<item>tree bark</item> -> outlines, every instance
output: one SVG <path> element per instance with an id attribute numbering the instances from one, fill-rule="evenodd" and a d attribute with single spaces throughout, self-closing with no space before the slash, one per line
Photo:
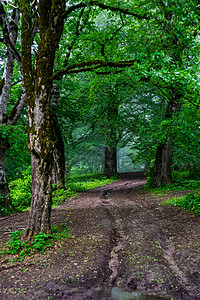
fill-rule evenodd
<path id="1" fill-rule="evenodd" d="M 52 200 L 51 187 L 52 183 L 50 174 L 52 173 L 52 164 L 48 162 L 47 157 L 43 159 L 37 155 L 32 154 L 31 156 L 32 166 L 32 199 L 31 203 L 30 214 L 26 231 L 23 237 L 27 237 L 30 240 L 34 234 L 38 234 L 40 232 L 51 233 L 50 219 L 51 213 L 51 203 L 52 205 L 51 198 Z M 49 158 L 51 162 L 51 158 L 49 157 Z"/>
<path id="2" fill-rule="evenodd" d="M 111 178 L 113 176 L 117 174 L 117 151 L 116 147 L 108 146 L 106 147 L 105 148 L 105 161 L 104 170 L 104 174 L 107 178 Z"/>
<path id="3" fill-rule="evenodd" d="M 117 145 L 120 139 L 119 134 L 117 134 L 119 130 L 119 113 L 118 115 L 119 104 L 116 100 L 115 90 L 110 90 L 108 107 L 107 108 L 105 126 L 105 139 L 106 139 L 104 169 L 104 175 L 109 178 L 117 174 Z"/>
<path id="4" fill-rule="evenodd" d="M 32 68 L 31 49 L 32 40 L 31 37 L 32 33 L 31 30 L 33 21 L 31 4 L 29 0 L 21 0 L 22 20 L 21 31 L 22 43 L 22 64 L 24 80 L 26 91 L 26 100 L 28 108 L 28 117 L 29 121 L 28 136 L 28 148 L 31 154 L 32 164 L 32 199 L 27 230 L 22 238 L 30 240 L 33 236 L 39 232 L 47 233 L 51 232 L 50 218 L 51 214 L 52 194 L 52 179 L 53 157 L 53 144 L 52 123 L 50 101 L 51 101 L 52 81 L 52 77 L 54 64 L 55 54 L 63 29 L 63 16 L 65 9 L 65 0 L 53 0 L 55 1 L 43 0 L 39 0 L 39 16 L 38 21 L 40 36 L 40 45 L 37 54 L 37 58 Z"/>
<path id="5" fill-rule="evenodd" d="M 154 175 L 152 187 L 160 187 L 163 185 L 172 183 L 171 167 L 172 161 L 172 143 L 170 142 L 168 143 L 163 143 L 159 145 L 157 149 L 155 162 L 154 167 Z"/>
<path id="6" fill-rule="evenodd" d="M 8 185 L 6 177 L 5 166 L 5 153 L 8 148 L 9 148 L 9 144 L 7 140 L 8 139 L 3 138 L 1 134 L 0 136 L 0 207 L 4 208 L 9 209 L 12 207 L 10 198 L 10 194 Z"/>

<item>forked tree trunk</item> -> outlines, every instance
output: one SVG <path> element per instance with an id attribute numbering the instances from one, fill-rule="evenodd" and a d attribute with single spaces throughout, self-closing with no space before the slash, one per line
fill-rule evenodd
<path id="1" fill-rule="evenodd" d="M 108 146 L 106 147 L 105 148 L 105 160 L 104 171 L 104 175 L 108 178 L 109 178 L 117 174 L 117 151 L 116 147 Z"/>
<path id="2" fill-rule="evenodd" d="M 8 185 L 6 177 L 5 166 L 5 153 L 8 148 L 9 148 L 9 144 L 7 140 L 2 137 L 2 135 L 0 135 L 0 207 L 8 209 L 12 207 L 10 198 L 10 194 Z"/>
<path id="3" fill-rule="evenodd" d="M 155 162 L 154 165 L 154 175 L 152 187 L 160 187 L 163 185 L 172 183 L 171 169 L 172 159 L 172 143 L 170 142 L 168 143 L 163 143 L 159 145 L 157 149 Z"/>

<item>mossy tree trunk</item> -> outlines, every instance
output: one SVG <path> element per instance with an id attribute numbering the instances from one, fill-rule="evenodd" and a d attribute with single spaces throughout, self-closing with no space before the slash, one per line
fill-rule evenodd
<path id="1" fill-rule="evenodd" d="M 24 80 L 26 90 L 28 111 L 29 126 L 28 131 L 28 148 L 31 154 L 32 164 L 32 199 L 28 225 L 24 237 L 29 240 L 39 232 L 47 233 L 51 232 L 50 218 L 51 214 L 52 192 L 52 178 L 53 156 L 53 147 L 52 124 L 50 105 L 52 85 L 52 77 L 54 64 L 55 54 L 63 29 L 63 16 L 65 9 L 65 0 L 53 0 L 55 1 L 43 0 L 39 0 L 39 16 L 38 21 L 40 36 L 40 42 L 36 56 L 34 67 L 32 67 L 31 52 L 31 31 L 33 20 L 32 8 L 29 0 L 21 0 L 22 20 L 22 30 L 21 34 L 22 40 L 22 64 Z"/>
<path id="2" fill-rule="evenodd" d="M 170 122 L 179 112 L 181 108 L 181 100 L 182 96 L 179 90 L 179 85 L 182 86 L 182 83 L 177 82 L 173 85 L 172 81 L 168 87 L 168 102 L 165 113 L 164 119 L 169 125 L 167 125 L 163 128 L 165 136 L 165 141 L 160 143 L 158 146 L 154 166 L 154 170 L 153 187 L 159 187 L 162 185 L 167 184 L 172 182 L 171 166 L 172 162 L 173 150 L 173 146 L 174 134 L 172 130 L 173 126 Z M 185 44 L 180 43 L 178 35 L 174 34 L 174 24 L 175 20 L 173 11 L 171 10 L 170 6 L 165 6 L 162 2 L 162 6 L 165 12 L 165 18 L 168 22 L 169 26 L 164 27 L 168 35 L 170 32 L 168 43 L 169 43 L 169 47 L 168 51 L 172 60 L 171 65 L 175 64 L 181 68 L 183 67 L 182 56 L 186 46 L 188 47 L 187 43 L 183 46 Z"/>

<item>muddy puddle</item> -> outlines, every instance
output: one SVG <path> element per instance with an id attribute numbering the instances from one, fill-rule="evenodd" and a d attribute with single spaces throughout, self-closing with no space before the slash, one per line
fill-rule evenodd
<path id="1" fill-rule="evenodd" d="M 142 292 L 136 292 L 138 291 L 130 292 L 124 291 L 124 290 L 118 287 L 113 287 L 105 289 L 104 289 L 97 291 L 93 294 L 94 299 L 97 300 L 107 299 L 120 300 L 129 300 L 133 299 L 146 300 L 157 300 L 172 299 L 169 297 L 160 296 L 152 295 L 148 295 Z"/>

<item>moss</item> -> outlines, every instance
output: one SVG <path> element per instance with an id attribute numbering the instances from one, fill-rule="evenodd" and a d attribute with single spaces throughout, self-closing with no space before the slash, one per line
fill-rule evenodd
<path id="1" fill-rule="evenodd" d="M 31 46 L 32 40 L 31 36 L 32 20 L 31 10 L 29 1 L 25 0 L 21 1 L 20 2 L 22 14 L 21 29 L 21 37 L 22 42 L 21 43 L 22 61 L 22 65 L 24 81 L 25 86 L 26 90 L 26 102 L 30 105 L 34 105 L 33 99 L 32 95 L 34 90 L 32 69 L 31 54 Z"/>

